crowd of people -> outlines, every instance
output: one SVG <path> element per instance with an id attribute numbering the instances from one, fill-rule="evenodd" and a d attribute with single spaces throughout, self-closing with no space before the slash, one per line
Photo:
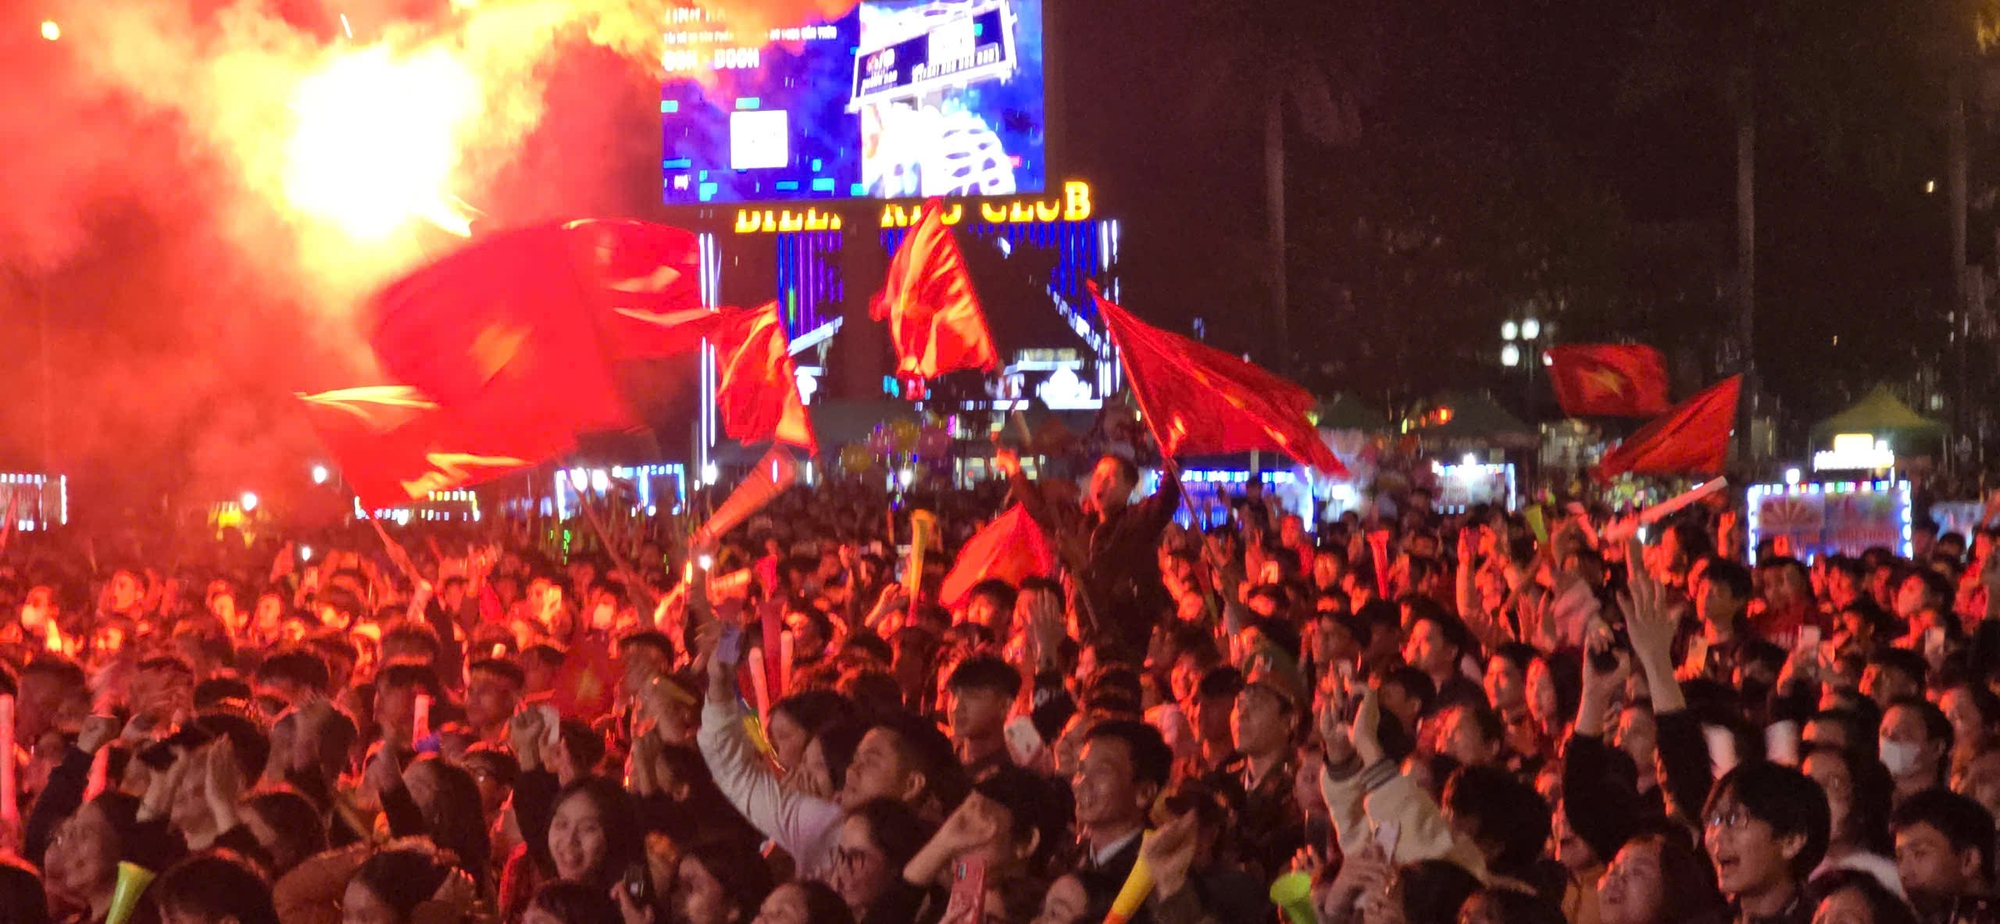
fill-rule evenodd
<path id="1" fill-rule="evenodd" d="M 0 755 L 0 922 L 227 924 L 846 924 L 1278 921 L 1306 924 L 1938 924 L 1992 920 L 2000 763 L 2000 566 L 1992 538 L 1917 531 L 1914 558 L 1881 548 L 1803 560 L 1746 545 L 1742 519 L 1721 497 L 1644 525 L 1587 508 L 1437 512 L 1421 489 L 1310 529 L 1253 488 L 1192 528 L 1176 481 L 1143 498 L 1131 462 L 1106 456 L 1082 484 L 1030 481 L 1003 451 L 1005 481 L 982 491 L 892 496 L 852 483 L 792 489 L 727 534 L 652 541 L 632 532 L 552 545 L 540 529 L 417 527 L 279 539 L 18 534 L 0 556 L 0 691 L 12 695 L 13 754 Z M 984 579 L 946 597 L 944 576 L 972 532 L 1015 502 L 1045 534 L 1055 573 Z M 912 555 L 911 509 L 937 514 L 936 548 Z"/>

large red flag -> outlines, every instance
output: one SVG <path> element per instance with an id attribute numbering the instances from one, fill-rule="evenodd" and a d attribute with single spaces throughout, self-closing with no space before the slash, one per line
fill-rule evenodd
<path id="1" fill-rule="evenodd" d="M 1729 440 L 1734 428 L 1742 378 L 1735 375 L 1701 392 L 1645 426 L 1603 457 L 1594 473 L 1602 480 L 1621 474 L 1660 475 L 1708 474 L 1722 471 L 1726 463 Z"/>
<path id="2" fill-rule="evenodd" d="M 951 232 L 943 225 L 941 200 L 933 199 L 924 204 L 919 222 L 909 230 L 891 262 L 883 290 L 872 303 L 872 318 L 889 321 L 901 373 L 929 380 L 947 372 L 970 369 L 991 370 L 999 365 L 996 349 L 961 253 Z"/>
<path id="3" fill-rule="evenodd" d="M 776 441 L 798 446 L 817 456 L 817 443 L 798 386 L 787 334 L 775 301 L 756 311 L 732 311 L 714 333 L 720 372 L 716 400 L 727 436 L 745 443 Z"/>
<path id="4" fill-rule="evenodd" d="M 603 329 L 604 339 L 615 359 L 662 359 L 693 352 L 723 322 L 720 313 L 706 307 L 701 289 L 699 240 L 695 234 L 679 228 L 625 220 L 586 220 L 568 224 L 571 247 L 587 293 L 600 310 L 595 314 Z"/>
<path id="5" fill-rule="evenodd" d="M 617 388 L 595 324 L 598 303 L 576 261 L 579 239 L 565 226 L 549 225 L 500 232 L 424 267 L 385 288 L 371 301 L 371 341 L 380 364 L 396 379 L 419 389 L 448 409 L 468 407 L 504 408 L 514 415 L 555 422 L 575 432 L 628 429 L 637 423 Z"/>
<path id="6" fill-rule="evenodd" d="M 339 466 L 343 477 L 365 506 L 377 509 L 401 505 L 435 492 L 472 485 L 533 466 L 575 448 L 569 431 L 536 426 L 532 420 L 480 421 L 442 409 L 422 393 L 406 386 L 377 386 L 299 396 L 310 423 Z"/>
<path id="7" fill-rule="evenodd" d="M 974 535 L 962 549 L 954 566 L 941 585 L 940 602 L 951 609 L 960 606 L 970 597 L 973 586 L 987 579 L 1001 579 L 1018 586 L 1024 578 L 1052 576 L 1056 571 L 1057 560 L 1040 528 L 1027 513 L 1024 505 L 1016 504 Z"/>
<path id="8" fill-rule="evenodd" d="M 1305 417 L 1314 400 L 1303 388 L 1242 360 L 1192 340 L 1146 325 L 1100 295 L 1091 288 L 1112 336 L 1134 395 L 1163 455 L 1171 457 L 1186 453 L 1282 452 L 1334 479 L 1348 477 L 1348 472 Z"/>
<path id="9" fill-rule="evenodd" d="M 1572 417 L 1597 416 L 1651 417 L 1669 409 L 1668 384 L 1663 358 L 1658 350 L 1646 345 L 1576 344 L 1552 347 L 1547 351 L 1550 380 L 1564 412 Z"/>

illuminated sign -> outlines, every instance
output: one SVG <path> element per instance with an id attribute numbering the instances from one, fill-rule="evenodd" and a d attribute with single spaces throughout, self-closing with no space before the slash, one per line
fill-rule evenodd
<path id="1" fill-rule="evenodd" d="M 855 62 L 850 109 L 858 111 L 864 103 L 917 97 L 936 88 L 988 80 L 1006 80 L 1017 67 L 1012 17 L 1004 3 L 994 3 L 962 13 L 940 8 L 941 15 L 927 16 L 903 28 L 919 30 L 859 51 Z"/>
<path id="2" fill-rule="evenodd" d="M 971 218 L 993 224 L 1020 224 L 1086 221 L 1094 215 L 1094 204 L 1091 185 L 1082 181 L 1065 182 L 1061 198 L 1022 197 L 983 200 L 976 203 L 954 201 L 945 205 L 940 221 L 947 226 L 956 226 Z M 815 208 L 800 209 L 741 209 L 737 210 L 735 230 L 739 234 L 842 230 L 841 215 Z M 921 203 L 890 203 L 883 206 L 879 224 L 883 229 L 898 229 L 912 227 L 921 218 Z"/>
<path id="3" fill-rule="evenodd" d="M 1886 440 L 1878 441 L 1869 433 L 1835 435 L 1832 450 L 1815 452 L 1813 459 L 1813 470 L 1818 471 L 1877 471 L 1895 467 L 1895 455 Z"/>
<path id="4" fill-rule="evenodd" d="M 1750 485 L 1747 492 L 1747 515 L 1751 556 L 1755 564 L 1758 550 L 1768 539 L 1775 554 L 1809 562 L 1820 556 L 1836 554 L 1858 555 L 1868 548 L 1880 546 L 1907 557 L 1912 554 L 1913 507 L 1910 482 L 1879 480 L 1873 481 L 1819 482 L 1788 485 L 1770 484 Z"/>

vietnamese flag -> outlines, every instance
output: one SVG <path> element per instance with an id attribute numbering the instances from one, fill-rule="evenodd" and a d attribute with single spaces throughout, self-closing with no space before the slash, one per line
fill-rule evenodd
<path id="1" fill-rule="evenodd" d="M 1604 480 L 1626 472 L 1642 475 L 1675 475 L 1720 473 L 1726 463 L 1729 440 L 1735 426 L 1742 376 L 1733 376 L 1707 389 L 1649 423 L 1604 456 L 1595 470 L 1596 477 Z"/>
<path id="2" fill-rule="evenodd" d="M 1565 413 L 1572 417 L 1603 416 L 1650 417 L 1665 412 L 1670 405 L 1664 360 L 1658 350 L 1646 345 L 1578 344 L 1552 347 L 1547 352 L 1551 384 Z"/>
<path id="3" fill-rule="evenodd" d="M 1040 528 L 1027 513 L 1025 506 L 1018 503 L 975 534 L 962 549 L 954 566 L 944 579 L 940 593 L 940 603 L 953 610 L 966 602 L 974 585 L 989 579 L 1001 579 L 1018 587 L 1025 578 L 1050 576 L 1056 573 L 1057 561 Z"/>
<path id="4" fill-rule="evenodd" d="M 1144 324 L 1100 295 L 1092 284 L 1092 292 L 1109 329 L 1133 393 L 1163 455 L 1170 458 L 1186 453 L 1282 452 L 1328 476 L 1343 479 L 1349 474 L 1305 416 L 1314 403 L 1312 396 L 1301 387 L 1245 361 L 1192 340 Z"/>
<path id="5" fill-rule="evenodd" d="M 727 435 L 744 443 L 774 441 L 798 446 L 817 456 L 817 442 L 799 390 L 788 337 L 775 300 L 759 310 L 729 312 L 714 333 L 720 369 L 716 400 Z"/>
<path id="6" fill-rule="evenodd" d="M 562 225 L 545 225 L 496 233 L 419 269 L 382 290 L 369 302 L 370 340 L 379 362 L 393 377 L 430 395 L 442 408 L 505 408 L 512 415 L 554 423 L 570 433 L 629 429 L 638 423 L 616 387 L 595 320 L 599 303 L 590 278 L 577 267 L 583 240 Z"/>
<path id="7" fill-rule="evenodd" d="M 891 262 L 883 289 L 871 306 L 871 317 L 889 322 L 901 374 L 928 380 L 952 371 L 975 369 L 991 371 L 999 365 L 992 337 L 955 238 L 942 222 L 943 207 L 940 199 L 926 201 L 919 222 L 908 231 Z"/>
<path id="8" fill-rule="evenodd" d="M 623 673 L 612 656 L 606 642 L 590 637 L 569 649 L 554 682 L 551 702 L 563 717 L 590 721 L 610 711 L 615 704 Z"/>
<path id="9" fill-rule="evenodd" d="M 572 450 L 576 444 L 570 430 L 513 413 L 485 420 L 444 409 L 421 392 L 406 386 L 375 386 L 298 396 L 310 423 L 362 503 L 373 509 L 398 506 L 435 492 L 476 484 L 533 466 Z"/>
<path id="10" fill-rule="evenodd" d="M 694 352 L 704 338 L 712 337 L 725 318 L 706 304 L 701 285 L 701 251 L 697 235 L 679 228 L 626 220 L 585 220 L 567 224 L 570 247 L 586 293 L 597 309 L 594 315 L 614 359 L 663 359 Z"/>

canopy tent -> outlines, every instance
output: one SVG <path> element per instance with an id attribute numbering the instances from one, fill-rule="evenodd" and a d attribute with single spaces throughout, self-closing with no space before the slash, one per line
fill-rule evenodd
<path id="1" fill-rule="evenodd" d="M 1445 393 L 1432 402 L 1433 414 L 1425 417 L 1436 422 L 1421 426 L 1413 425 L 1409 433 L 1426 440 L 1449 444 L 1470 444 L 1483 443 L 1508 447 L 1531 448 L 1538 442 L 1535 430 L 1514 416 L 1489 397 L 1481 394 Z"/>
<path id="2" fill-rule="evenodd" d="M 1317 403 L 1311 415 L 1315 426 L 1323 430 L 1352 430 L 1368 432 L 1385 432 L 1389 430 L 1389 423 L 1385 414 L 1379 409 L 1368 405 L 1350 393 L 1343 392 Z"/>
<path id="3" fill-rule="evenodd" d="M 1944 435 L 1945 425 L 1919 415 L 1900 400 L 1885 386 L 1877 386 L 1857 403 L 1813 426 L 1812 437 L 1815 444 L 1828 444 L 1836 434 L 1868 433 L 1890 441 L 1900 451 L 1910 442 L 1938 440 Z"/>

